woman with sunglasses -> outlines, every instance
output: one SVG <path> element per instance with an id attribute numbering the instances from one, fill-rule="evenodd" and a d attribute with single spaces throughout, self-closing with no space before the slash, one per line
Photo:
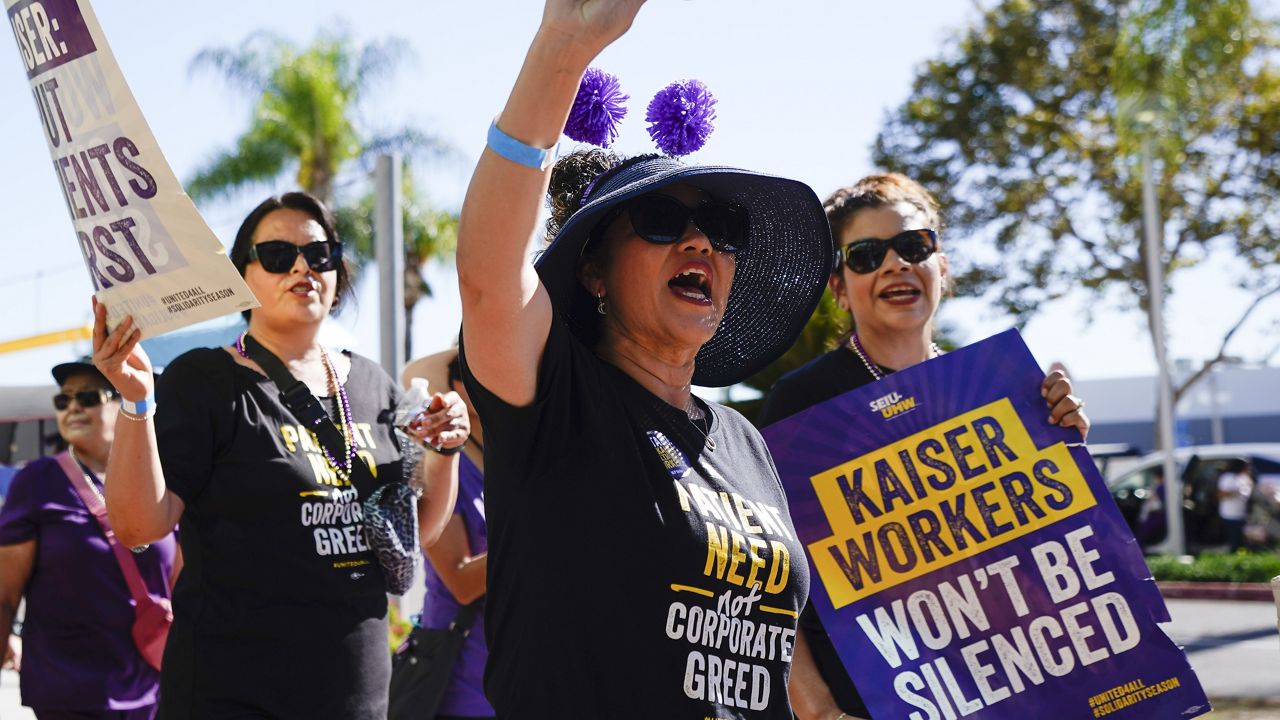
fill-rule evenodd
<path id="1" fill-rule="evenodd" d="M 940 211 L 935 199 L 921 185 L 900 174 L 872 175 L 835 192 L 823 203 L 836 241 L 838 263 L 828 283 L 840 307 L 851 314 L 852 330 L 841 339 L 836 348 L 779 379 L 768 394 L 759 424 L 768 425 L 894 372 L 939 355 L 932 340 L 936 310 L 950 281 L 948 262 L 939 245 Z M 801 617 L 790 690 L 797 716 L 800 720 L 870 717 L 814 610 L 807 607 Z M 1089 422 L 1065 375 L 1057 370 L 1046 377 L 1041 388 L 1050 410 L 1050 422 L 1088 432 Z"/>
<path id="2" fill-rule="evenodd" d="M 489 544 L 485 629 L 490 649 L 485 688 L 499 718 L 791 718 L 786 686 L 798 612 L 808 593 L 808 573 L 774 466 L 757 431 L 733 410 L 693 397 L 690 385 L 729 386 L 771 362 L 791 344 L 819 299 L 832 260 L 829 231 L 813 190 L 798 182 L 731 168 L 689 166 L 659 155 L 622 159 L 601 151 L 577 151 L 559 160 L 548 174 L 550 159 L 589 61 L 628 28 L 642 3 L 637 0 L 547 0 L 543 19 L 509 99 L 493 125 L 462 209 L 457 260 L 463 309 L 463 377 L 485 428 L 485 483 Z M 551 206 L 547 248 L 531 263 L 528 250 L 545 192 Z"/>
<path id="3" fill-rule="evenodd" d="M 88 361 L 55 365 L 52 373 L 61 390 L 53 397 L 59 435 L 67 445 L 66 457 L 47 457 L 32 461 L 16 475 L 0 514 L 0 647 L 5 647 L 19 601 L 25 596 L 27 602 L 20 655 L 16 652 L 11 664 L 21 671 L 22 704 L 32 707 L 38 720 L 65 718 L 148 720 L 155 715 L 160 675 L 136 649 L 131 631 L 134 620 L 133 600 L 118 559 L 82 493 L 98 493 L 124 477 L 106 471 L 120 408 L 119 395 L 105 377 Z M 167 598 L 182 561 L 170 527 L 130 559 L 151 594 Z M 68 477 L 66 468 L 75 468 L 78 478 Z"/>
<path id="4" fill-rule="evenodd" d="M 386 584 L 364 536 L 361 503 L 380 485 L 410 472 L 390 423 L 402 391 L 377 364 L 356 354 L 326 351 L 319 338 L 321 323 L 349 296 L 350 278 L 330 213 L 315 197 L 296 191 L 264 201 L 248 215 L 237 234 L 230 257 L 261 305 L 248 314 L 248 329 L 232 346 L 194 350 L 172 361 L 160 379 L 152 412 L 152 372 L 129 317 L 108 334 L 103 306 L 95 306 L 94 359 L 124 396 L 123 419 L 110 460 L 111 473 L 130 479 L 107 492 L 111 516 L 123 543 L 149 543 L 162 528 L 181 520 L 188 567 L 174 593 L 175 618 L 165 658 L 160 713 L 163 718 L 315 718 L 341 720 L 385 718 L 389 675 Z M 467 417 L 460 399 L 452 392 L 434 395 L 428 413 L 413 422 L 410 432 L 431 445 L 420 465 L 425 494 L 419 504 L 423 545 L 434 543 L 451 512 L 456 485 L 457 451 L 468 437 Z M 276 356 L 315 398 L 338 430 L 343 446 L 330 448 L 281 402 L 280 390 L 252 357 L 262 357 L 258 347 Z"/>

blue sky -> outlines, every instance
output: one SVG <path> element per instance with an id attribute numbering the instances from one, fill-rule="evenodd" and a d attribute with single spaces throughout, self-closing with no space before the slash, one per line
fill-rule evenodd
<path id="1" fill-rule="evenodd" d="M 630 33 L 596 62 L 619 76 L 633 106 L 617 148 L 627 153 L 651 150 L 641 117 L 651 94 L 673 80 L 695 77 L 707 83 L 719 99 L 717 131 L 693 162 L 730 164 L 800 178 L 822 195 L 871 171 L 867 151 L 886 113 L 907 97 L 914 70 L 938 52 L 945 39 L 975 17 L 975 4 L 948 0 L 902 0 L 892 3 L 845 0 L 649 0 Z M 123 72 L 177 176 L 186 178 L 217 149 L 227 146 L 247 124 L 250 102 L 211 73 L 188 74 L 188 63 L 202 47 L 237 45 L 252 32 L 267 29 L 299 43 L 341 26 L 361 40 L 400 36 L 415 53 L 390 83 L 371 94 L 365 118 L 371 129 L 413 123 L 456 146 L 460 161 L 419 166 L 434 203 L 456 209 L 489 122 L 500 109 L 542 10 L 537 0 L 474 2 L 371 0 L 364 3 L 231 0 L 179 3 L 154 0 L 98 1 L 94 7 Z M 0 266 L 0 342 L 87 323 L 90 285 L 77 250 L 13 40 L 6 32 L 0 38 L 0 132 L 6 151 L 0 182 L 4 259 Z M 1144 319 L 1113 301 L 1089 306 L 1079 297 L 1050 304 L 1023 332 L 1041 362 L 1063 361 L 1075 376 L 1088 378 L 1142 375 L 1155 371 Z M 1201 360 L 1215 354 L 1219 339 L 1250 299 L 1233 287 L 1245 270 L 1227 257 L 1216 257 L 1178 279 L 1169 309 L 1172 357 Z M 438 297 L 422 303 L 415 316 L 415 349 L 424 352 L 448 346 L 459 321 L 455 286 L 446 267 L 428 271 Z M 87 350 L 85 342 L 0 355 L 0 385 L 45 382 L 49 365 Z M 1006 329 L 1011 323 L 978 300 L 948 300 L 941 314 L 966 342 Z M 1280 322 L 1280 301 L 1274 301 L 1240 332 L 1230 351 L 1249 359 L 1265 356 L 1280 337 L 1263 332 Z M 223 243 L 229 243 L 242 215 L 266 193 L 291 188 L 287 177 L 277 186 L 260 188 L 235 201 L 201 208 Z M 358 307 L 342 317 L 359 350 L 376 357 L 376 288 L 364 282 Z M 351 189 L 368 181 L 354 169 L 339 179 Z"/>

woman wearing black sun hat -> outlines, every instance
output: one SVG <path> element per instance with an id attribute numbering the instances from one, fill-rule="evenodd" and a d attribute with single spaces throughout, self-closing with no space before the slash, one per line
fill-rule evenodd
<path id="1" fill-rule="evenodd" d="M 463 307 L 463 375 L 486 432 L 486 510 L 489 532 L 489 581 L 485 625 L 490 651 L 485 687 L 499 718 L 791 718 L 786 682 L 798 613 L 808 593 L 808 571 L 775 469 L 758 432 L 735 411 L 693 397 L 690 385 L 731 386 L 772 361 L 791 345 L 818 301 L 833 258 L 829 230 L 814 192 L 802 183 L 732 168 L 686 165 L 665 156 L 618 157 L 594 150 L 570 154 L 549 174 L 550 157 L 589 61 L 630 26 L 640 1 L 548 0 L 540 27 L 506 107 L 495 121 L 463 206 L 457 258 Z M 551 244 L 531 263 L 527 250 L 550 181 Z"/>

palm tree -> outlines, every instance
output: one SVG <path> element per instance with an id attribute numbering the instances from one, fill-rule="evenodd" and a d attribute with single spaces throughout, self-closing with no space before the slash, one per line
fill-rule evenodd
<path id="1" fill-rule="evenodd" d="M 201 51 L 190 64 L 191 72 L 213 69 L 255 101 L 249 126 L 230 149 L 221 150 L 186 183 L 187 192 L 198 201 L 220 200 L 243 188 L 273 182 L 296 168 L 296 184 L 334 208 L 343 237 L 352 244 L 358 258 L 372 259 L 373 197 L 370 193 L 344 205 L 336 196 L 339 172 L 354 163 L 367 173 L 376 155 L 395 150 L 411 156 L 451 157 L 456 152 L 445 143 L 411 127 L 385 132 L 368 131 L 359 121 L 359 112 L 369 92 L 389 78 L 408 53 L 403 40 L 393 39 L 358 46 L 346 32 L 322 36 L 302 49 L 275 35 L 259 31 L 234 48 L 212 48 Z M 406 334 L 418 299 L 431 294 L 420 272 L 426 260 L 453 252 L 456 235 L 456 217 L 433 210 L 414 194 L 406 171 L 405 216 L 405 284 Z"/>

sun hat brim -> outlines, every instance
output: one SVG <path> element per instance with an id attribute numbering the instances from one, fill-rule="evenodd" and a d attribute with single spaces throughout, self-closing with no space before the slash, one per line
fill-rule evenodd
<path id="1" fill-rule="evenodd" d="M 829 225 L 818 197 L 805 183 L 740 169 L 720 166 L 685 166 L 670 158 L 660 156 L 636 162 L 609 176 L 594 189 L 587 203 L 567 220 L 557 235 L 534 264 L 557 312 L 579 337 L 591 337 L 595 302 L 577 277 L 580 258 L 593 228 L 614 206 L 676 182 L 702 189 L 714 198 L 733 202 L 749 210 L 748 246 L 736 254 L 736 271 L 725 313 L 715 335 L 701 347 L 696 359 L 693 384 L 717 388 L 739 383 L 769 365 L 791 347 L 819 302 L 831 271 L 834 254 Z"/>

